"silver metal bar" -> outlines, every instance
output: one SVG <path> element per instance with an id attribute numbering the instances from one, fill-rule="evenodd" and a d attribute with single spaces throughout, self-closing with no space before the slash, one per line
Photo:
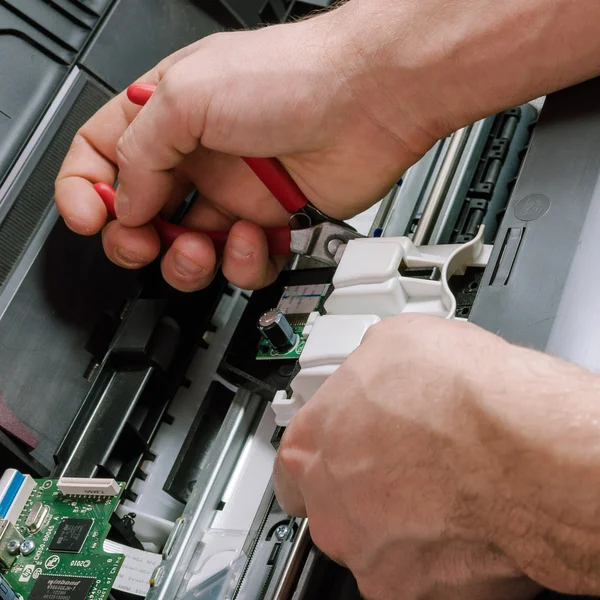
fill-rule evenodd
<path id="1" fill-rule="evenodd" d="M 445 197 L 449 189 L 458 166 L 472 127 L 472 125 L 456 131 L 452 136 L 450 143 L 434 185 L 429 196 L 413 237 L 413 241 L 415 245 L 421 245 L 426 244 L 434 229 L 436 220 L 443 205 Z"/>
<path id="2" fill-rule="evenodd" d="M 185 576 L 198 546 L 215 517 L 217 504 L 226 488 L 258 414 L 264 410 L 264 405 L 257 401 L 257 395 L 240 388 L 234 399 L 205 462 L 206 469 L 197 482 L 181 518 L 184 523 L 179 530 L 179 535 L 174 539 L 172 555 L 164 559 L 155 577 L 155 584 L 146 596 L 147 600 L 172 600 L 181 596 L 178 592 L 186 586 Z"/>
<path id="3" fill-rule="evenodd" d="M 303 519 L 300 524 L 294 543 L 278 584 L 271 600 L 290 600 L 293 594 L 296 582 L 299 576 L 302 567 L 310 548 L 311 541 L 309 528 L 307 519 Z"/>

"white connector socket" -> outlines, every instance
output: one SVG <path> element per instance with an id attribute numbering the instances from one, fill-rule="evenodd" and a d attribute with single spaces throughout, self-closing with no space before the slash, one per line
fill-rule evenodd
<path id="1" fill-rule="evenodd" d="M 315 319 L 311 331 L 299 360 L 301 369 L 292 382 L 291 386 L 293 393 L 289 399 L 284 391 L 278 391 L 272 403 L 272 407 L 275 412 L 277 425 L 285 426 L 296 412 L 307 402 L 360 344 L 364 336 L 369 328 L 380 321 L 380 317 L 373 315 L 325 315 Z"/>
<path id="2" fill-rule="evenodd" d="M 113 479 L 87 478 L 61 477 L 57 484 L 59 491 L 66 496 L 112 497 L 118 495 L 121 489 L 118 483 Z"/>
<path id="3" fill-rule="evenodd" d="M 483 244 L 484 227 L 480 227 L 477 237 L 465 244 L 416 247 L 408 237 L 390 238 L 362 238 L 349 241 L 333 278 L 334 290 L 325 303 L 326 316 L 310 315 L 303 333 L 307 341 L 299 360 L 301 369 L 291 384 L 292 394 L 289 399 L 285 391 L 277 391 L 272 404 L 278 426 L 286 426 L 290 420 L 359 345 L 368 328 L 380 320 L 403 313 L 419 313 L 448 318 L 456 318 L 456 299 L 449 288 L 449 280 L 454 275 L 462 275 L 469 266 L 487 266 L 492 247 Z M 402 275 L 402 265 L 408 268 L 437 268 L 440 276 L 434 280 L 416 278 Z"/>
<path id="4" fill-rule="evenodd" d="M 463 274 L 468 266 L 486 266 L 492 247 L 483 245 L 483 226 L 475 238 L 466 244 L 416 247 L 408 237 L 392 238 L 369 238 L 352 240 L 348 244 L 333 278 L 334 290 L 324 305 L 327 315 L 348 315 L 377 314 L 381 319 L 403 313 L 420 313 L 449 318 L 456 317 L 456 300 L 450 289 L 448 282 L 454 274 Z M 418 279 L 404 276 L 399 272 L 402 262 L 409 268 L 419 267 L 438 268 L 441 277 L 437 280 Z"/>

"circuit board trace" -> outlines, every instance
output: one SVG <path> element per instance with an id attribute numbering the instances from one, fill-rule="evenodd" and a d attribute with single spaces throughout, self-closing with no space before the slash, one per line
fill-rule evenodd
<path id="1" fill-rule="evenodd" d="M 35 549 L 29 556 L 19 555 L 10 569 L 2 573 L 14 591 L 24 600 L 42 600 L 58 598 L 68 600 L 107 600 L 124 558 L 122 554 L 109 554 L 103 551 L 103 543 L 110 529 L 109 520 L 116 507 L 123 489 L 118 495 L 110 497 L 65 496 L 57 489 L 57 480 L 39 480 L 15 525 L 24 538 L 35 543 Z M 36 503 L 41 503 L 50 508 L 37 532 L 31 533 L 26 526 L 27 517 Z"/>

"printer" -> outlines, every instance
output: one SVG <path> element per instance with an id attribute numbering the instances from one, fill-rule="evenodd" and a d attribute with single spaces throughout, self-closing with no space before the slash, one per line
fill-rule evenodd
<path id="1" fill-rule="evenodd" d="M 220 274 L 207 289 L 187 295 L 173 290 L 162 279 L 157 264 L 137 272 L 123 271 L 105 259 L 99 238 L 79 237 L 67 229 L 53 205 L 53 182 L 75 132 L 100 106 L 170 52 L 215 31 L 287 21 L 329 4 L 318 0 L 222 0 L 207 4 L 189 0 L 6 0 L 0 4 L 0 359 L 0 600 L 95 600 L 145 598 L 149 600 L 298 600 L 359 599 L 353 575 L 321 554 L 311 543 L 307 522 L 285 514 L 274 497 L 271 476 L 279 440 L 289 420 L 358 344 L 371 324 L 407 310 L 470 321 L 513 342 L 546 351 L 595 371 L 600 368 L 598 280 L 592 270 L 600 251 L 600 81 L 595 80 L 486 118 L 437 143 L 373 208 L 350 222 L 363 237 L 348 242 L 332 266 L 296 257 L 272 286 L 252 293 L 232 287 Z"/>

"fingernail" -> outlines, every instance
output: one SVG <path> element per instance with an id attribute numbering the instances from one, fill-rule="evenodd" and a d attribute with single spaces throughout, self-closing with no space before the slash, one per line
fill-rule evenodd
<path id="1" fill-rule="evenodd" d="M 132 253 L 128 250 L 126 250 L 117 247 L 115 250 L 115 254 L 121 263 L 131 266 L 142 266 L 147 265 L 148 261 L 138 255 Z"/>
<path id="2" fill-rule="evenodd" d="M 115 211 L 118 218 L 122 218 L 128 216 L 130 212 L 130 202 L 128 197 L 121 192 L 119 192 L 116 198 L 115 205 Z"/>
<path id="3" fill-rule="evenodd" d="M 242 259 L 246 259 L 250 257 L 254 252 L 254 248 L 248 241 L 243 238 L 236 236 L 230 236 L 230 240 L 229 249 L 232 255 L 236 258 Z"/>
<path id="4" fill-rule="evenodd" d="M 183 253 L 177 252 L 174 257 L 174 265 L 176 270 L 182 275 L 187 277 L 194 276 L 198 276 L 202 274 L 205 270 L 205 269 L 193 261 L 193 260 Z"/>

